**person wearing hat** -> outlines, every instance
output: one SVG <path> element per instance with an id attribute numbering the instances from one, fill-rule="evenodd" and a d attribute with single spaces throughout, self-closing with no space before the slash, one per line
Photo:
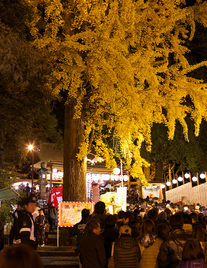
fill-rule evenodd
<path id="1" fill-rule="evenodd" d="M 136 240 L 136 239 L 131 236 L 131 228 L 126 224 L 125 224 L 120 227 L 119 234 L 120 235 L 117 239 L 115 243 L 114 250 L 114 259 L 115 267 L 124 267 L 133 268 L 138 267 L 138 263 L 139 263 L 141 258 L 141 254 L 139 246 Z"/>
<path id="2" fill-rule="evenodd" d="M 30 246 L 35 249 L 37 248 L 37 228 L 32 215 L 36 208 L 36 197 L 34 196 L 30 196 L 23 201 L 24 208 L 24 212 L 23 216 L 19 219 L 19 233 L 20 239 L 22 244 L 26 244 Z"/>

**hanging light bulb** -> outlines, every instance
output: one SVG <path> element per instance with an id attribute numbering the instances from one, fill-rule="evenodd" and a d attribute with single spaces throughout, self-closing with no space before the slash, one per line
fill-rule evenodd
<path id="1" fill-rule="evenodd" d="M 187 179 L 191 178 L 190 177 L 190 174 L 189 173 L 185 173 L 184 177 Z"/>
<path id="2" fill-rule="evenodd" d="M 182 182 L 183 181 L 183 177 L 179 176 L 178 179 L 179 182 Z"/>
<path id="3" fill-rule="evenodd" d="M 193 176 L 192 179 L 193 182 L 197 182 L 197 177 L 195 176 Z"/>
<path id="4" fill-rule="evenodd" d="M 200 176 L 201 179 L 205 179 L 206 177 L 207 176 L 203 173 L 201 173 Z"/>

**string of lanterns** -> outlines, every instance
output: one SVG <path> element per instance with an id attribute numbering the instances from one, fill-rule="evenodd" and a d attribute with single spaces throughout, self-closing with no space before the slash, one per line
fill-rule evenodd
<path id="1" fill-rule="evenodd" d="M 165 183 L 161 184 L 161 188 L 164 189 L 166 186 L 169 187 L 173 184 L 174 185 L 178 183 L 179 181 L 180 183 L 185 181 L 183 180 L 186 179 L 190 179 L 191 177 L 192 182 L 197 182 L 198 180 L 198 176 L 193 176 L 192 179 L 190 173 L 186 173 L 185 172 L 184 177 L 183 179 L 183 176 L 179 176 L 177 179 L 173 179 L 171 183 L 171 181 L 168 181 L 164 184 Z M 200 177 L 201 180 L 205 180 L 206 179 L 206 175 L 205 173 L 201 173 L 199 177 Z"/>

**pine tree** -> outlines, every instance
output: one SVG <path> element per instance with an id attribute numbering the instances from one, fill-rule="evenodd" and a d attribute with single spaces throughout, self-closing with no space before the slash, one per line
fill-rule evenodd
<path id="1" fill-rule="evenodd" d="M 125 164 L 130 170 L 132 176 L 138 176 L 145 182 L 142 172 L 142 165 L 147 165 L 146 161 L 140 157 L 141 144 L 145 141 L 149 150 L 151 146 L 151 128 L 153 123 L 162 123 L 167 126 L 169 139 L 173 138 L 177 120 L 182 126 L 186 140 L 188 140 L 188 129 L 185 119 L 189 113 L 195 124 L 195 135 L 199 135 L 199 129 L 202 119 L 206 119 L 206 109 L 207 93 L 206 85 L 203 81 L 190 77 L 188 73 L 207 65 L 206 61 L 195 64 L 189 64 L 186 56 L 189 50 L 186 44 L 193 39 L 197 22 L 207 27 L 207 2 L 198 0 L 193 5 L 187 5 L 184 0 L 87 0 L 24 0 L 33 10 L 34 16 L 32 20 L 28 20 L 27 24 L 33 37 L 33 44 L 43 53 L 47 56 L 47 60 L 53 70 L 50 82 L 51 91 L 57 94 L 61 91 L 68 91 L 68 97 L 65 103 L 64 164 L 64 200 L 85 200 L 85 159 L 93 141 L 97 153 L 105 158 L 110 166 L 116 165 L 113 159 L 114 151 L 105 143 L 108 138 L 117 139 L 121 152 L 121 157 L 125 159 Z"/>

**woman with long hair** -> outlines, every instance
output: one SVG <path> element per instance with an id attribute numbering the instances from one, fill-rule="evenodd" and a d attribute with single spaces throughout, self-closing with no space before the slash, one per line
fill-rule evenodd
<path id="1" fill-rule="evenodd" d="M 159 248 L 162 242 L 162 239 L 157 239 L 155 231 L 155 225 L 153 221 L 149 219 L 145 219 L 141 225 L 140 234 L 137 240 L 138 240 L 139 245 L 141 252 L 141 259 L 139 265 L 138 263 L 138 268 L 153 268 L 158 267 L 157 261 L 157 257 L 159 250 Z"/>

